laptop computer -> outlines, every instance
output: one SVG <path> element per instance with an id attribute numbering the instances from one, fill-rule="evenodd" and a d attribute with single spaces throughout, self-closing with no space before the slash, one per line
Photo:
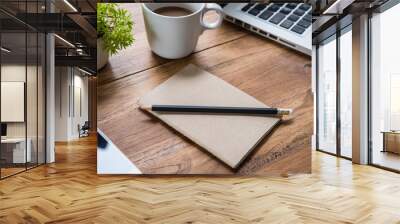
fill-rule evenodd
<path id="1" fill-rule="evenodd" d="M 225 19 L 244 28 L 294 49 L 308 55 L 311 55 L 312 49 L 312 5 L 301 3 L 230 3 L 222 5 L 225 15 Z"/>

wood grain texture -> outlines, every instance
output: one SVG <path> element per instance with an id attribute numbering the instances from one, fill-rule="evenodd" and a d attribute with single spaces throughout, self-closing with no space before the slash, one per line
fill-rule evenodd
<path id="1" fill-rule="evenodd" d="M 135 4 L 129 3 L 127 4 L 120 4 L 121 7 L 126 9 L 131 13 L 134 23 L 134 33 L 135 43 L 131 46 L 121 51 L 110 59 L 110 63 L 103 70 L 99 77 L 98 81 L 100 85 L 116 79 L 118 79 L 138 73 L 145 70 L 168 62 L 169 60 L 164 59 L 154 54 L 149 50 L 149 46 L 147 42 L 144 23 L 140 6 L 140 4 Z M 205 31 L 201 39 L 199 39 L 195 52 L 203 51 L 223 43 L 234 40 L 247 34 L 230 24 L 225 24 L 223 29 L 218 29 L 211 32 Z M 215 15 L 211 14 L 205 19 L 210 19 L 212 20 Z"/>
<path id="2" fill-rule="evenodd" d="M 15 165 L 16 164 L 11 164 L 7 166 L 6 164 L 3 164 L 1 170 L 1 178 L 4 178 L 20 172 L 25 171 L 25 164 L 21 164 Z"/>
<path id="3" fill-rule="evenodd" d="M 354 165 L 349 161 L 318 152 L 313 152 L 313 174 L 296 175 L 287 177 L 237 177 L 233 178 L 223 177 L 187 177 L 183 178 L 159 177 L 135 177 L 124 175 L 102 176 L 96 175 L 96 139 L 91 137 L 67 144 L 56 144 L 56 163 L 42 166 L 0 181 L 0 224 L 21 223 L 169 223 L 211 223 L 335 223 L 400 223 L 400 201 L 395 199 L 400 198 L 400 175 L 368 166 Z"/>
<path id="4" fill-rule="evenodd" d="M 305 70 L 305 65 L 310 64 L 310 58 L 263 38 L 247 32 L 230 24 L 224 23 L 220 29 L 205 32 L 200 39 L 198 48 L 202 48 L 190 56 L 179 60 L 162 60 L 150 52 L 145 37 L 141 38 L 141 17 L 135 17 L 138 35 L 132 51 L 128 50 L 111 59 L 110 65 L 98 75 L 101 81 L 98 91 L 98 126 L 128 157 L 145 174 L 156 174 L 255 174 L 310 173 L 310 161 L 311 139 L 313 124 L 313 99 L 311 91 L 311 74 Z M 137 100 L 158 85 L 189 63 L 193 63 L 233 85 L 264 103 L 275 107 L 294 108 L 294 112 L 290 119 L 286 120 L 280 125 L 265 139 L 261 143 L 237 170 L 232 170 L 184 137 L 138 109 Z M 124 71 L 132 71 L 128 75 L 121 70 L 115 69 L 114 64 L 125 64 Z M 129 9 L 133 11 L 135 15 L 139 14 L 138 5 L 130 4 Z M 138 49 L 141 55 L 136 55 L 134 49 Z"/>

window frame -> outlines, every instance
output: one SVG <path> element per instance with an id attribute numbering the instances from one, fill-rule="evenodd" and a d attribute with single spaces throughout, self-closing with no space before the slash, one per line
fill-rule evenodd
<path id="1" fill-rule="evenodd" d="M 325 153 L 342 158 L 349 160 L 352 160 L 352 158 L 342 155 L 341 150 L 341 123 L 340 114 L 341 110 L 340 105 L 341 101 L 340 92 L 341 71 L 340 60 L 341 60 L 340 53 L 340 40 L 341 36 L 348 32 L 351 32 L 351 27 L 352 23 L 350 23 L 343 27 L 344 28 L 339 29 L 333 34 L 320 41 L 316 45 L 316 79 L 316 107 L 315 111 L 316 115 L 316 151 Z M 320 45 L 325 44 L 332 41 L 336 41 L 336 59 L 335 64 L 336 62 L 336 152 L 332 153 L 320 148 L 319 145 L 319 113 L 320 108 L 319 95 L 320 91 L 319 84 L 319 67 L 320 69 L 319 60 L 319 51 Z"/>
<path id="2" fill-rule="evenodd" d="M 319 148 L 319 119 L 319 87 L 319 52 L 318 50 L 320 45 L 326 41 L 331 41 L 332 37 L 336 35 L 336 42 L 337 48 L 340 48 L 340 36 L 346 33 L 346 29 L 352 25 L 351 19 L 353 15 L 341 15 L 341 16 L 336 23 L 322 31 L 315 37 L 313 37 L 313 43 L 316 49 L 315 56 L 316 56 L 315 83 L 316 93 L 315 91 L 316 106 L 315 111 L 316 115 L 315 122 L 315 139 L 316 151 L 326 153 L 338 157 L 350 160 L 353 159 L 341 155 L 340 142 L 340 133 L 341 129 L 340 116 L 340 108 L 337 113 L 337 125 L 338 129 L 336 134 L 337 140 L 336 144 L 338 148 L 336 154 L 325 151 Z M 399 170 L 373 163 L 372 120 L 372 25 L 371 21 L 374 13 L 382 13 L 400 3 L 400 0 L 389 0 L 378 6 L 370 9 L 365 9 L 364 13 L 368 15 L 367 24 L 367 33 L 366 35 L 368 48 L 367 51 L 367 116 L 368 121 L 367 124 L 367 165 L 394 172 L 400 173 L 400 170 Z M 340 63 L 340 50 L 335 52 L 339 62 L 337 60 L 337 75 L 339 74 L 337 78 L 336 85 L 340 85 L 340 73 L 341 72 Z M 337 110 L 340 106 L 340 86 L 336 92 L 337 104 Z"/>
<path id="3" fill-rule="evenodd" d="M 368 117 L 368 165 L 396 173 L 400 173 L 400 168 L 399 170 L 378 164 L 373 162 L 373 138 L 372 115 L 373 117 L 372 110 L 372 95 L 373 91 L 372 84 L 372 78 L 373 74 L 372 73 L 373 69 L 372 64 L 373 64 L 372 57 L 373 52 L 372 50 L 373 46 L 372 23 L 372 19 L 374 18 L 374 14 L 379 14 L 383 13 L 388 10 L 400 3 L 400 0 L 389 0 L 378 7 L 368 11 L 368 28 L 367 35 L 368 43 L 367 66 L 368 66 L 367 70 L 368 84 Z"/>

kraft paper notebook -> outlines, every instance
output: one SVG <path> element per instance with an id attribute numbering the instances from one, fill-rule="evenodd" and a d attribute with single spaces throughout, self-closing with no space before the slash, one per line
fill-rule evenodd
<path id="1" fill-rule="evenodd" d="M 272 117 L 216 114 L 176 114 L 155 112 L 151 111 L 152 114 L 209 152 L 232 168 L 237 168 L 239 165 L 255 147 L 271 130 L 279 121 L 279 118 Z M 227 106 L 248 107 L 268 107 L 268 106 L 221 79 L 193 65 L 189 65 L 161 84 L 140 99 L 140 105 L 170 104 L 181 105 Z"/>

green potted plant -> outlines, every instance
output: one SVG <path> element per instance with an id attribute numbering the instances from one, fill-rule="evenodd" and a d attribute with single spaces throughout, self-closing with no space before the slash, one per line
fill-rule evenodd
<path id="1" fill-rule="evenodd" d="M 115 54 L 120 50 L 124 49 L 129 46 L 133 44 L 134 40 L 133 33 L 133 22 L 130 14 L 127 10 L 119 8 L 117 4 L 113 3 L 98 3 L 97 6 L 97 32 L 98 36 L 97 41 L 97 68 L 98 70 L 104 67 L 108 62 L 109 56 Z"/>

